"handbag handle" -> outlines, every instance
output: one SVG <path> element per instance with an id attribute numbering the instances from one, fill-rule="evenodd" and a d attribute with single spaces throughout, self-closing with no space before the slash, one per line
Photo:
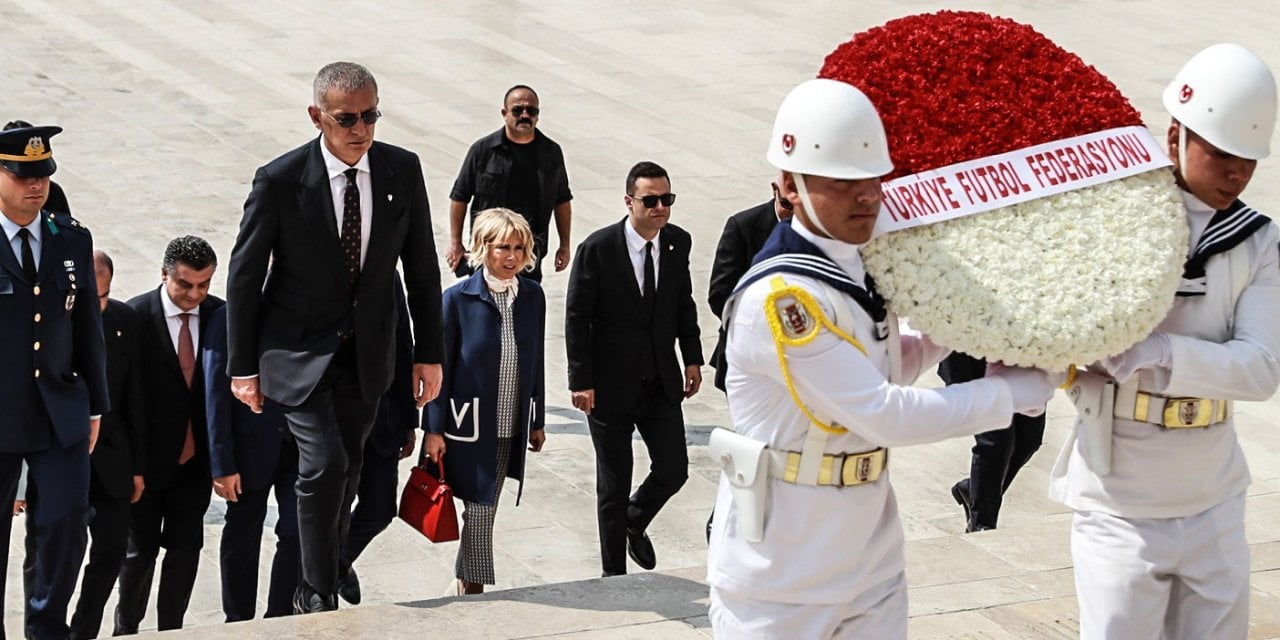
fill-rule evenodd
<path id="1" fill-rule="evenodd" d="M 430 460 L 427 454 L 426 447 L 427 436 L 431 433 L 427 431 L 422 439 L 419 460 L 417 466 L 427 472 L 427 464 Z M 439 480 L 445 484 L 445 468 L 443 464 L 443 452 L 435 462 L 438 472 Z"/>

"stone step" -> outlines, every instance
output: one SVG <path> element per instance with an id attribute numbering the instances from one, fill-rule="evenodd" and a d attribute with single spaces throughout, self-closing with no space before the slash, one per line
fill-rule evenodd
<path id="1" fill-rule="evenodd" d="M 405 639 L 416 638 L 514 639 L 559 637 L 575 638 L 704 640 L 712 635 L 707 617 L 708 595 L 703 566 L 663 572 L 652 572 L 495 591 L 481 595 L 445 597 L 411 602 L 343 608 L 335 612 L 259 620 L 184 629 L 178 634 L 190 640 L 278 640 L 282 638 L 305 638 L 309 640 Z M 172 637 L 174 632 L 149 632 L 137 637 Z"/>

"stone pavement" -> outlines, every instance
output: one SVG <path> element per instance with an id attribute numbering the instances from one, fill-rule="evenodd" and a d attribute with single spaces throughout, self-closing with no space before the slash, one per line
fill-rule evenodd
<path id="1" fill-rule="evenodd" d="M 726 215 L 766 199 L 771 172 L 763 157 L 773 111 L 791 85 L 814 74 L 824 55 L 851 34 L 897 16 L 946 8 L 977 8 L 1032 24 L 1113 79 L 1160 133 L 1168 123 L 1158 102 L 1163 84 L 1194 51 L 1220 40 L 1240 41 L 1280 70 L 1280 5 L 1259 0 L 1222 3 L 992 0 L 982 3 L 916 1 L 648 2 L 409 0 L 290 3 L 240 0 L 0 0 L 6 35 L 0 43 L 0 121 L 18 117 L 67 127 L 57 141 L 60 181 L 76 213 L 117 261 L 116 297 L 126 298 L 156 285 L 160 255 L 169 237 L 189 233 L 205 236 L 226 259 L 254 168 L 315 135 L 304 115 L 315 70 L 336 58 L 365 62 L 380 80 L 383 114 L 377 137 L 420 153 L 434 210 L 438 245 L 444 247 L 448 189 L 469 143 L 498 127 L 501 95 L 513 83 L 531 84 L 542 97 L 541 128 L 564 146 L 574 193 L 574 241 L 622 216 L 622 177 L 633 162 L 647 158 L 667 166 L 680 199 L 673 221 L 691 231 L 700 250 L 693 258 L 695 297 L 703 301 L 713 248 Z M 593 456 L 580 414 L 569 409 L 562 341 L 565 273 L 548 276 L 548 447 L 532 459 L 522 506 L 505 496 L 496 532 L 498 588 L 534 587 L 478 600 L 405 605 L 440 594 L 450 579 L 455 545 L 431 545 L 399 523 L 375 541 L 359 564 L 367 604 L 327 621 L 263 623 L 264 633 L 308 637 L 406 637 L 449 620 L 461 632 L 494 623 L 493 638 L 580 632 L 576 637 L 676 637 L 675 628 L 707 632 L 706 619 L 687 613 L 706 552 L 702 534 L 716 475 L 705 454 L 707 432 L 728 422 L 723 397 L 709 386 L 686 405 L 692 466 L 690 481 L 652 526 L 661 569 L 676 574 L 627 578 L 637 598 L 681 580 L 675 603 L 648 609 L 671 623 L 625 615 L 648 605 L 616 602 L 620 588 L 593 582 L 536 587 L 598 576 L 593 503 Z M 1071 416 L 1061 397 L 1051 407 L 1045 446 L 1010 491 L 999 531 L 966 536 L 946 489 L 967 469 L 967 440 L 895 451 L 893 477 L 905 518 L 913 638 L 1053 638 L 1074 636 L 1076 624 L 1067 539 L 1068 512 L 1045 498 L 1045 476 Z M 1274 400 L 1242 407 L 1238 426 L 1255 478 L 1249 497 L 1248 534 L 1253 547 L 1253 638 L 1280 637 L 1280 424 Z M 192 628 L 219 624 L 217 565 L 219 504 L 209 513 L 205 559 L 187 620 Z M 1280 211 L 1280 169 L 1272 159 L 1261 163 L 1248 200 L 1263 211 Z M 18 638 L 17 550 L 10 562 L 4 627 Z M 716 323 L 705 306 L 700 306 L 705 349 L 714 344 Z M 567 600 L 575 592 L 595 603 L 578 607 Z"/>

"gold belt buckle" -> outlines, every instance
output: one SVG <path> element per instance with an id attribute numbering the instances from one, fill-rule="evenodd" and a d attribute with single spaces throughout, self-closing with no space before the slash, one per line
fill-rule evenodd
<path id="1" fill-rule="evenodd" d="M 887 464 L 887 451 L 883 449 L 876 450 L 859 454 L 846 454 L 842 469 L 842 485 L 847 486 L 876 482 Z"/>
<path id="2" fill-rule="evenodd" d="M 1200 428 L 1207 427 L 1212 424 L 1217 413 L 1216 409 L 1217 401 L 1208 399 L 1182 397 L 1184 398 L 1170 398 L 1166 400 L 1163 416 L 1163 425 L 1167 428 Z"/>

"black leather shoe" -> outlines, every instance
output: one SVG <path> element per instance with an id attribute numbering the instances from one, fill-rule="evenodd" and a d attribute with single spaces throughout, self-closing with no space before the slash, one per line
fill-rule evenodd
<path id="1" fill-rule="evenodd" d="M 337 595 L 347 602 L 353 605 L 358 605 L 361 601 L 361 591 L 358 577 L 352 566 L 348 565 L 340 564 L 339 569 L 339 575 L 336 585 Z"/>
<path id="2" fill-rule="evenodd" d="M 966 528 L 966 532 L 968 532 L 968 526 L 971 516 L 972 501 L 968 489 L 968 484 L 965 480 L 961 480 L 953 485 L 951 489 L 951 495 L 956 502 L 963 507 L 965 516 Z"/>
<path id="3" fill-rule="evenodd" d="M 627 533 L 627 549 L 629 557 L 643 569 L 650 570 L 654 569 L 656 565 L 656 554 L 651 541 L 645 532 L 628 528 Z"/>
<path id="4" fill-rule="evenodd" d="M 293 601 L 294 611 L 297 614 L 313 613 L 337 610 L 337 600 L 335 595 L 324 595 L 317 592 L 306 583 L 302 583 L 296 588 Z"/>

